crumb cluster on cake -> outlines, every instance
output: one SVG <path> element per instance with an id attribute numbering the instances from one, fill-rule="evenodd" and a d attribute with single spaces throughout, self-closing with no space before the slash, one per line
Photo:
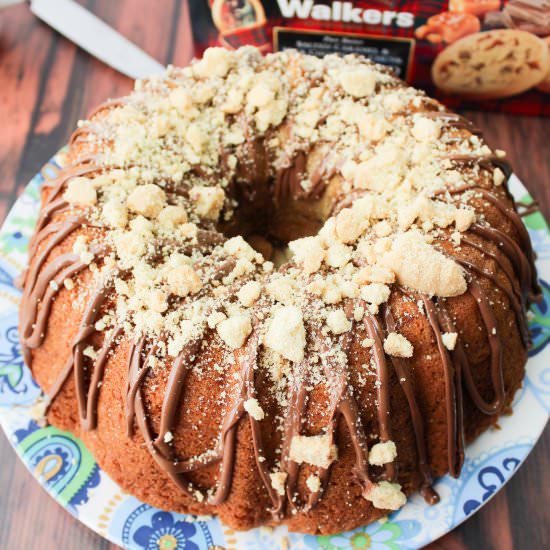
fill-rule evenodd
<path id="1" fill-rule="evenodd" d="M 529 238 L 505 185 L 510 172 L 503 151 L 492 151 L 472 124 L 396 78 L 389 70 L 357 56 L 316 58 L 291 51 L 262 56 L 251 46 L 233 52 L 213 47 L 187 68 L 169 68 L 164 76 L 138 82 L 129 96 L 102 104 L 73 134 L 63 170 L 43 188 L 43 202 L 24 278 L 19 331 L 27 363 L 49 399 L 48 421 L 81 437 L 103 469 L 125 489 L 149 504 L 174 511 L 217 515 L 235 529 L 286 523 L 292 531 L 333 533 L 368 523 L 406 504 L 406 496 L 419 489 L 429 502 L 437 502 L 432 480 L 445 473 L 460 474 L 465 445 L 505 413 L 523 377 L 527 353 L 526 306 L 539 295 Z"/>

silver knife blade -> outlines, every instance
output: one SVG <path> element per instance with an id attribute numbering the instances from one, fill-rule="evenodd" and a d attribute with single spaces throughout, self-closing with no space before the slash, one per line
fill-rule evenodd
<path id="1" fill-rule="evenodd" d="M 0 0 L 0 9 L 11 6 L 11 5 L 23 2 L 25 0 Z"/>
<path id="2" fill-rule="evenodd" d="M 134 79 L 140 79 L 160 74 L 165 71 L 165 67 L 90 12 L 72 0 L 31 0 L 31 10 L 35 15 L 64 36 L 95 57 L 122 73 Z"/>

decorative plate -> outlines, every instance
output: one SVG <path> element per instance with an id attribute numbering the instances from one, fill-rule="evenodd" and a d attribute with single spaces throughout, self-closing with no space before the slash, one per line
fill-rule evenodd
<path id="1" fill-rule="evenodd" d="M 273 530 L 262 528 L 240 533 L 227 528 L 216 519 L 164 512 L 147 505 L 124 493 L 99 467 L 90 453 L 76 437 L 51 427 L 41 427 L 38 422 L 41 407 L 36 403 L 41 393 L 22 359 L 17 331 L 19 292 L 13 283 L 25 264 L 28 244 L 39 209 L 39 187 L 45 179 L 55 177 L 62 157 L 58 154 L 35 176 L 10 212 L 0 233 L 0 422 L 9 439 L 26 466 L 50 495 L 83 523 L 116 544 L 132 550 L 205 550 L 215 546 L 230 549 L 278 549 L 287 545 L 294 549 L 323 549 L 330 550 L 357 549 L 396 550 L 420 548 L 454 528 L 482 506 L 508 481 L 531 450 L 546 424 L 550 410 L 550 324 L 550 258 L 550 231 L 541 214 L 536 211 L 524 218 L 537 254 L 537 267 L 544 293 L 544 301 L 534 306 L 529 319 L 533 342 L 523 386 L 515 398 L 513 415 L 500 418 L 501 430 L 489 430 L 466 449 L 466 459 L 460 478 L 442 477 L 435 485 L 442 500 L 435 506 L 428 506 L 419 495 L 413 496 L 402 509 L 390 515 L 387 521 L 333 536 L 290 535 L 284 527 Z M 509 186 L 515 198 L 526 205 L 533 200 L 518 179 L 513 175 Z"/>

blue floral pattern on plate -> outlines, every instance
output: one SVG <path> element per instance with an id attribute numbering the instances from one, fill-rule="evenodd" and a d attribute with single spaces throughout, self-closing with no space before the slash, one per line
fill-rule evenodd
<path id="1" fill-rule="evenodd" d="M 29 370 L 25 366 L 21 352 L 17 328 L 17 313 L 16 313 L 0 319 L 0 407 L 29 404 L 33 403 L 40 394 L 40 389 L 32 377 Z"/>
<path id="2" fill-rule="evenodd" d="M 410 550 L 422 547 L 452 529 L 489 500 L 510 478 L 532 448 L 544 427 L 550 412 L 550 304 L 550 285 L 544 280 L 550 280 L 550 238 L 548 228 L 541 215 L 536 212 L 525 219 L 538 256 L 537 263 L 545 300 L 533 307 L 530 322 L 533 340 L 524 386 L 514 400 L 514 415 L 500 419 L 501 430 L 488 431 L 467 448 L 464 468 L 458 480 L 447 476 L 438 480 L 436 487 L 441 496 L 441 502 L 430 508 L 418 494 L 410 498 L 407 505 L 383 522 L 379 522 L 345 533 L 329 536 L 290 534 L 282 527 L 273 530 L 257 529 L 242 533 L 229 530 L 216 519 L 177 514 L 155 509 L 124 493 L 100 468 L 79 439 L 51 427 L 40 427 L 35 420 L 34 406 L 41 393 L 22 359 L 17 335 L 19 291 L 14 282 L 26 262 L 26 251 L 38 211 L 40 186 L 45 177 L 53 177 L 59 169 L 59 160 L 53 159 L 31 182 L 8 216 L 0 235 L 0 422 L 18 454 L 34 476 L 57 501 L 81 521 L 116 544 L 132 550 L 206 550 L 216 546 L 231 549 L 279 549 L 284 538 L 293 550 L 319 549 L 332 550 Z M 511 181 L 511 192 L 525 201 L 526 190 L 514 176 Z"/>
<path id="3" fill-rule="evenodd" d="M 151 525 L 143 525 L 137 529 L 133 536 L 133 540 L 138 546 L 144 550 L 155 550 L 159 549 L 174 550 L 199 550 L 199 546 L 191 540 L 198 530 L 193 522 L 178 521 L 173 518 L 172 514 L 160 511 L 154 514 L 151 519 Z"/>

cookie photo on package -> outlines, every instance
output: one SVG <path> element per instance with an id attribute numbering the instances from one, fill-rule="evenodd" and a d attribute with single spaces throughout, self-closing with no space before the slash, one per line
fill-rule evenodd
<path id="1" fill-rule="evenodd" d="M 412 85 L 423 89 L 452 108 L 473 108 L 531 115 L 550 115 L 550 0 L 452 0 L 445 2 L 435 0 L 427 2 L 386 0 L 372 1 L 281 0 L 191 0 L 189 4 L 194 42 L 195 55 L 199 57 L 207 47 L 220 45 L 233 50 L 245 45 L 257 46 L 264 53 L 292 49 L 319 56 L 331 53 L 359 54 L 392 68 L 395 74 Z"/>

